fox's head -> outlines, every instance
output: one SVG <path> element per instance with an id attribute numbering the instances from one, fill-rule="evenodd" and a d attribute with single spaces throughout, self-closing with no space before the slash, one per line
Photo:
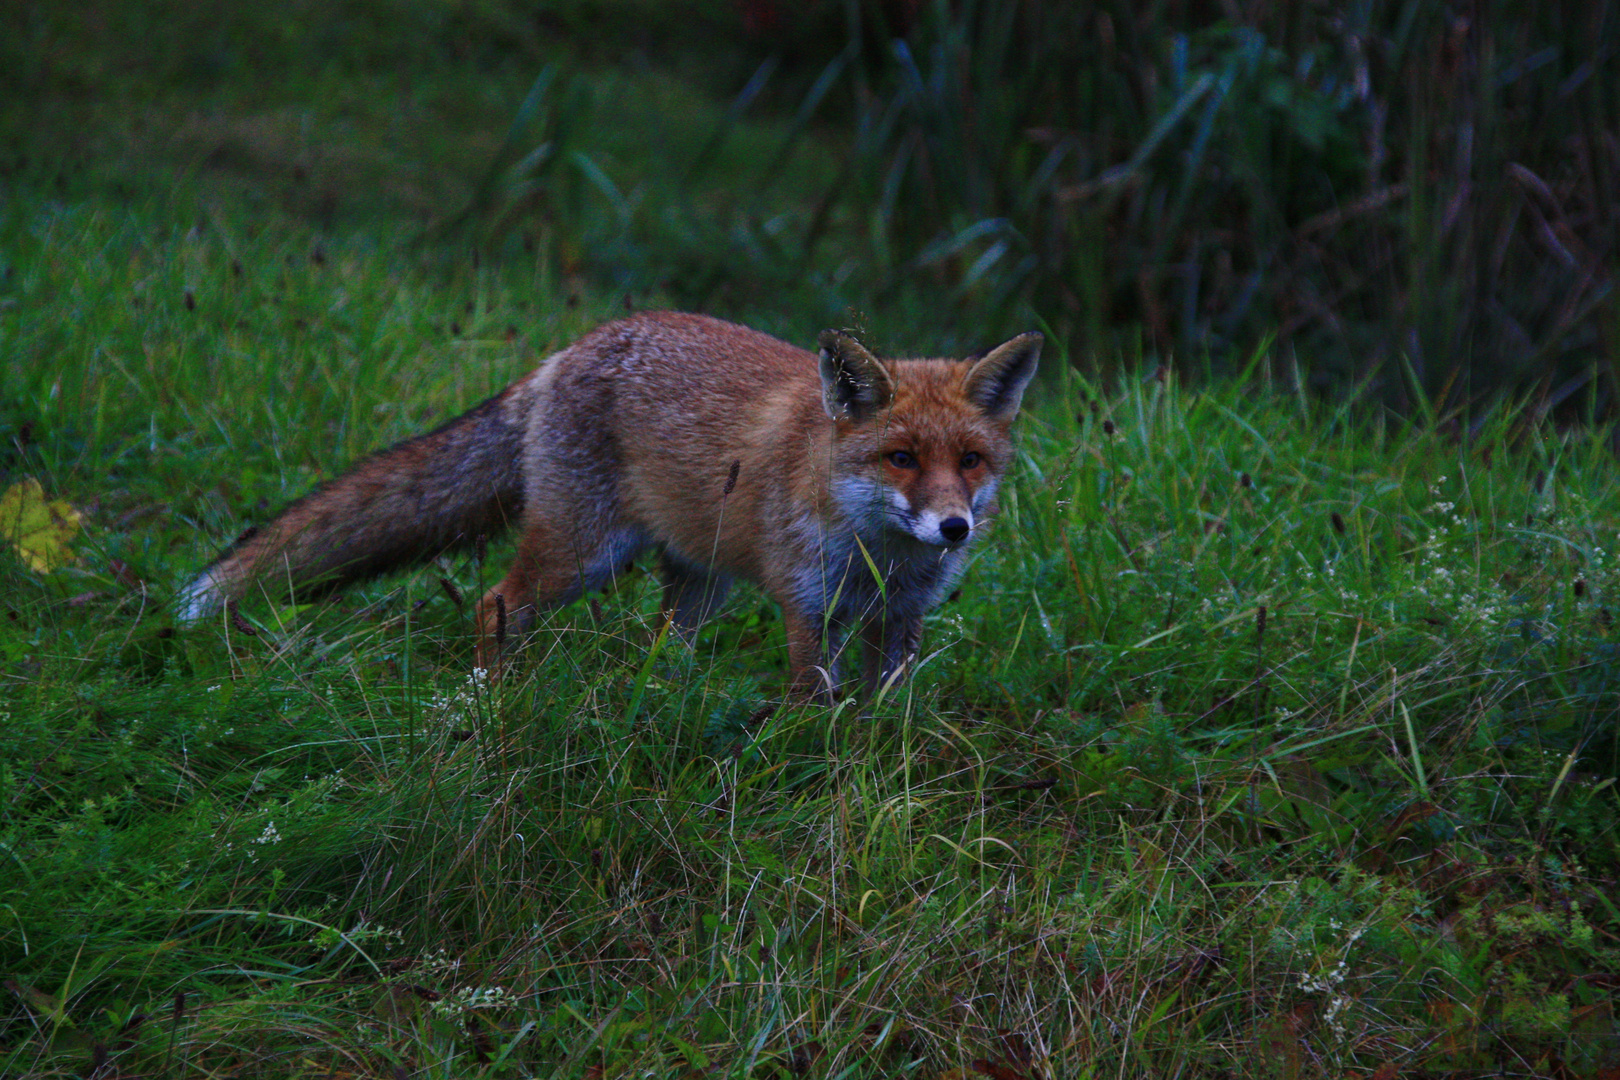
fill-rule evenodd
<path id="1" fill-rule="evenodd" d="M 828 330 L 820 335 L 820 372 L 824 406 L 835 427 L 831 490 L 836 503 L 854 522 L 858 532 L 869 537 L 900 535 L 920 543 L 948 549 L 966 544 L 994 512 L 997 485 L 1009 465 L 1012 449 L 1010 427 L 1036 369 L 1044 336 L 1034 332 L 1022 334 L 981 355 L 964 360 L 910 359 L 881 362 L 848 334 Z"/>

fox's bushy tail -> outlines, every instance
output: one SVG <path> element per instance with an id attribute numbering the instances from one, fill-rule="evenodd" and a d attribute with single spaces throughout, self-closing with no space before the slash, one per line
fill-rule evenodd
<path id="1" fill-rule="evenodd" d="M 436 429 L 367 457 L 347 472 L 291 504 L 270 523 L 246 532 L 181 591 L 177 613 L 185 623 L 205 619 L 256 587 L 277 595 L 312 595 L 427 560 L 498 534 L 516 523 L 522 507 L 522 430 L 507 403 L 509 390 Z"/>

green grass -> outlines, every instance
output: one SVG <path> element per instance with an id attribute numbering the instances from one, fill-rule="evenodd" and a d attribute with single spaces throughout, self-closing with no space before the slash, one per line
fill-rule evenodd
<path id="1" fill-rule="evenodd" d="M 5 123 L 32 147 L 0 215 L 0 493 L 28 478 L 81 514 L 68 564 L 40 573 L 0 542 L 0 1075 L 284 1076 L 1084 1076 L 1601 1075 L 1620 1053 L 1612 996 L 1620 955 L 1619 703 L 1620 473 L 1602 438 L 1514 406 L 1396 421 L 1355 400 L 1330 409 L 1297 393 L 1295 373 L 1262 353 L 1241 380 L 1194 389 L 1169 376 L 1091 383 L 1082 342 L 1053 339 L 999 522 L 956 598 L 930 618 L 917 677 L 882 702 L 782 706 L 784 647 L 775 611 L 745 588 L 689 651 L 660 637 L 656 587 L 645 574 L 553 615 L 499 687 L 472 680 L 470 599 L 502 569 L 509 544 L 305 606 L 247 603 L 237 619 L 176 633 L 168 606 L 181 583 L 241 531 L 362 455 L 468 408 L 625 304 L 698 303 L 806 344 L 822 326 L 864 317 L 879 348 L 981 345 L 997 336 L 904 292 L 852 302 L 834 265 L 785 273 L 761 240 L 825 178 L 813 141 L 803 144 L 801 188 L 732 194 L 785 139 L 784 126 L 726 122 L 726 106 L 659 72 L 559 73 L 533 118 L 612 180 L 619 202 L 574 158 L 541 173 L 544 214 L 511 231 L 432 229 L 474 199 L 534 73 L 428 56 L 412 123 L 397 127 L 351 46 L 323 45 L 282 84 L 234 78 L 181 91 L 126 86 L 147 121 L 196 111 L 213 132 L 196 145 L 121 129 L 102 98 L 43 95 L 35 111 L 86 123 L 79 165 L 13 111 Z M 713 263 L 717 244 L 739 269 L 679 293 L 656 286 Z M 58 67 L 90 63 L 80 45 L 43 52 Z M 718 145 L 713 163 L 690 176 L 680 166 Z M 267 65 L 302 50 L 269 40 Z"/>
<path id="2" fill-rule="evenodd" d="M 1191 393 L 1172 380 L 1088 386 L 1054 349 L 1001 520 L 957 600 L 931 619 L 920 674 L 890 701 L 825 709 L 776 707 L 784 651 L 773 611 L 747 590 L 690 652 L 657 641 L 656 589 L 646 578 L 558 614 L 499 688 L 469 682 L 469 598 L 498 568 L 505 548 L 300 608 L 249 605 L 241 621 L 172 634 L 168 599 L 222 542 L 358 455 L 475 402 L 619 305 L 594 296 L 574 307 L 542 263 L 427 270 L 361 235 L 322 238 L 217 219 L 200 231 L 164 224 L 161 210 L 37 204 L 10 224 L 15 302 L 0 314 L 7 355 L 8 477 L 31 476 L 85 513 L 73 564 L 41 576 L 5 552 L 0 840 L 9 864 L 0 933 L 11 989 L 2 1072 L 79 1074 L 100 1053 L 125 1072 L 529 1074 L 791 1072 L 937 1075 L 980 1058 L 1049 1074 L 1331 1073 L 1350 1068 L 1593 1068 L 1616 1049 L 1606 981 L 1617 959 L 1614 713 L 1620 670 L 1611 612 L 1620 579 L 1620 476 L 1600 440 L 1500 409 L 1463 441 L 1446 422 L 1385 425 L 1319 409 L 1265 378 Z"/>

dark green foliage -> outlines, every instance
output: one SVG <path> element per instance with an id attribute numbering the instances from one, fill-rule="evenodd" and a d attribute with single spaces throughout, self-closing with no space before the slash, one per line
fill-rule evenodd
<path id="1" fill-rule="evenodd" d="M 1396 0 L 1351 6 L 1270 5 L 1247 15 L 1211 6 L 987 3 L 930 4 L 912 35 L 888 48 L 882 77 L 857 98 L 847 180 L 881 282 L 930 281 L 969 311 L 1016 313 L 1025 303 L 1104 359 L 1140 339 L 1152 353 L 1227 370 L 1264 340 L 1275 341 L 1315 386 L 1343 388 L 1373 376 L 1385 401 L 1467 397 L 1544 382 L 1555 404 L 1579 392 L 1609 410 L 1616 387 L 1596 382 L 1616 372 L 1612 271 L 1620 235 L 1620 81 L 1606 51 L 1620 38 L 1620 13 L 1607 4 L 1492 5 L 1465 13 L 1448 6 Z"/>

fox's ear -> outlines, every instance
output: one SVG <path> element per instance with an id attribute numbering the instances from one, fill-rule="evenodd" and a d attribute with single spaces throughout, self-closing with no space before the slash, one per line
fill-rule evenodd
<path id="1" fill-rule="evenodd" d="M 827 330 L 819 335 L 819 367 L 825 411 L 832 420 L 862 421 L 891 404 L 893 396 L 893 386 L 888 372 L 878 360 L 852 337 L 839 331 Z"/>
<path id="2" fill-rule="evenodd" d="M 965 393 L 991 420 L 1009 424 L 1019 411 L 1023 394 L 1035 373 L 1044 337 L 1040 332 L 1028 332 L 1012 338 L 975 361 L 965 380 Z"/>

